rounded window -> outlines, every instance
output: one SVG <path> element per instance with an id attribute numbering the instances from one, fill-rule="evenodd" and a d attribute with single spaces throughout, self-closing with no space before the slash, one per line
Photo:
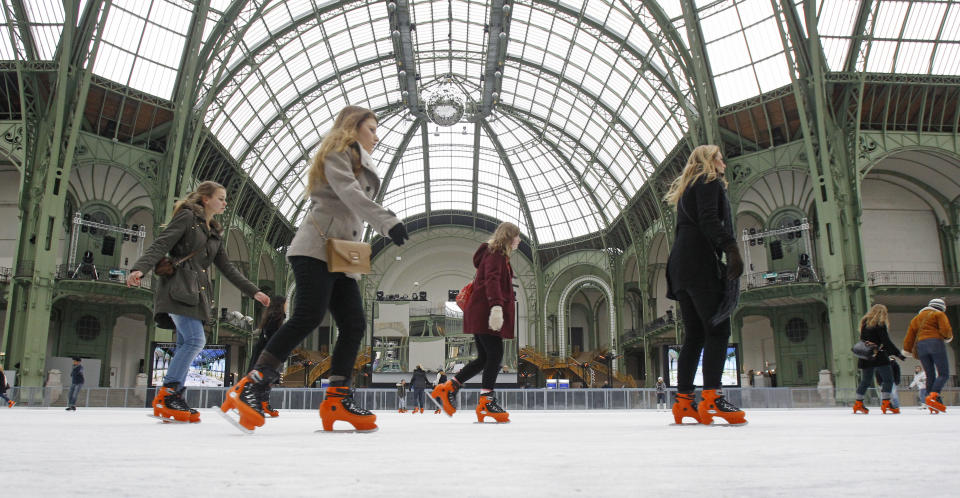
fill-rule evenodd
<path id="1" fill-rule="evenodd" d="M 808 325 L 804 319 L 800 318 L 792 318 L 787 322 L 786 329 L 786 335 L 789 340 L 794 343 L 800 343 L 806 340 L 809 333 Z"/>
<path id="2" fill-rule="evenodd" d="M 77 335 L 81 340 L 92 341 L 98 337 L 101 331 L 101 326 L 98 318 L 91 315 L 84 315 L 76 322 L 76 331 Z"/>

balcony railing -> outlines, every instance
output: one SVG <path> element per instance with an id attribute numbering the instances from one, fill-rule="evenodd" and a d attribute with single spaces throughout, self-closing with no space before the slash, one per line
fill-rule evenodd
<path id="1" fill-rule="evenodd" d="M 876 271 L 867 273 L 867 284 L 873 286 L 955 286 L 960 285 L 960 273 L 953 272 L 931 271 Z"/>
<path id="2" fill-rule="evenodd" d="M 818 269 L 812 271 L 808 269 L 802 269 L 799 271 L 759 272 L 746 274 L 741 277 L 741 289 L 746 290 L 765 287 L 797 283 L 823 283 L 818 277 L 823 273 Z"/>
<path id="3" fill-rule="evenodd" d="M 126 285 L 126 278 L 129 270 L 122 269 L 102 267 L 90 264 L 81 264 L 70 267 L 64 263 L 56 267 L 55 280 L 62 280 L 95 281 L 122 285 Z M 149 290 L 152 289 L 152 279 L 150 275 L 144 275 L 141 279 L 140 288 Z"/>

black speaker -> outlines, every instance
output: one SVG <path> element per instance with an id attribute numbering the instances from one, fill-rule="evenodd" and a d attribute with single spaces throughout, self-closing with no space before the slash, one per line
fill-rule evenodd
<path id="1" fill-rule="evenodd" d="M 769 243 L 769 246 L 771 254 L 771 258 L 774 260 L 778 260 L 783 258 L 782 244 L 780 240 L 774 240 Z"/>
<path id="2" fill-rule="evenodd" d="M 135 234 L 130 237 L 131 242 L 137 242 L 138 240 L 138 235 Z M 135 224 L 131 226 L 131 229 L 135 231 L 139 231 L 140 230 L 140 226 L 136 224 Z"/>
<path id="3" fill-rule="evenodd" d="M 123 241 L 129 241 L 130 239 L 130 235 L 127 233 L 123 233 L 122 238 Z M 127 229 L 130 228 L 126 225 L 124 225 L 124 229 Z"/>
<path id="4" fill-rule="evenodd" d="M 455 301 L 458 294 L 459 294 L 459 290 L 455 290 L 451 289 L 452 290 L 448 290 L 448 301 Z"/>
<path id="5" fill-rule="evenodd" d="M 114 253 L 116 238 L 112 236 L 104 236 L 101 251 L 102 255 L 112 256 Z"/>

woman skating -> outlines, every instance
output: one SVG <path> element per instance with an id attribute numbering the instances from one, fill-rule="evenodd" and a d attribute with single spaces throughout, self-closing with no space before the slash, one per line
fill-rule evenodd
<path id="1" fill-rule="evenodd" d="M 677 207 L 676 237 L 667 262 L 668 298 L 679 301 L 684 325 L 684 342 L 677 362 L 678 378 L 676 401 L 672 408 L 675 422 L 679 424 L 685 416 L 706 424 L 712 423 L 714 417 L 721 417 L 731 424 L 746 424 L 744 412 L 724 398 L 721 389 L 721 379 L 730 333 L 729 315 L 736 302 L 739 290 L 736 284 L 743 271 L 743 263 L 733 233 L 733 224 L 726 192 L 725 167 L 719 148 L 714 145 L 702 145 L 693 150 L 681 174 L 672 184 L 666 196 L 666 202 Z M 694 377 L 702 351 L 703 401 L 698 406 L 695 401 Z M 720 261 L 723 254 L 726 259 L 726 266 Z"/>
<path id="2" fill-rule="evenodd" d="M 357 431 L 369 432 L 377 429 L 376 416 L 355 403 L 350 385 L 353 368 L 366 327 L 362 298 L 358 283 L 360 275 L 328 271 L 326 247 L 327 238 L 357 241 L 361 239 L 365 221 L 380 234 L 388 234 L 395 244 L 402 245 L 409 236 L 400 220 L 373 200 L 380 188 L 380 180 L 370 155 L 378 141 L 376 133 L 378 122 L 373 112 L 361 107 L 347 106 L 338 115 L 313 159 L 308 175 L 308 190 L 312 204 L 287 251 L 287 257 L 294 273 L 296 292 L 292 316 L 269 341 L 252 369 L 230 392 L 220 411 L 238 410 L 240 427 L 250 431 L 264 424 L 263 410 L 259 402 L 263 392 L 279 375 L 280 368 L 293 349 L 317 327 L 329 310 L 340 331 L 332 355 L 330 383 L 319 409 L 324 431 L 332 431 L 336 420 L 348 422 Z"/>
<path id="3" fill-rule="evenodd" d="M 216 182 L 206 181 L 175 206 L 173 218 L 133 267 L 126 281 L 128 286 L 139 285 L 142 276 L 153 269 L 162 258 L 169 254 L 172 260 L 180 262 L 172 276 L 160 276 L 155 280 L 154 307 L 155 320 L 162 328 L 176 328 L 176 348 L 163 381 L 163 385 L 157 392 L 152 404 L 154 417 L 192 423 L 200 422 L 199 412 L 189 407 L 184 399 L 185 381 L 191 363 L 205 345 L 204 323 L 211 319 L 211 304 L 213 300 L 213 288 L 208 270 L 214 264 L 225 277 L 244 293 L 268 307 L 270 298 L 242 275 L 229 260 L 222 237 L 222 227 L 214 216 L 223 212 L 226 206 L 226 189 Z"/>
<path id="4" fill-rule="evenodd" d="M 861 371 L 861 378 L 856 391 L 856 399 L 853 409 L 854 413 L 869 413 L 863 402 L 867 389 L 874 384 L 875 373 L 881 380 L 881 409 L 884 414 L 889 412 L 895 414 L 900 413 L 900 409 L 891 405 L 891 393 L 894 380 L 889 357 L 894 356 L 905 359 L 901 352 L 891 341 L 888 334 L 889 321 L 887 307 L 881 304 L 875 304 L 860 321 L 860 340 L 876 347 L 875 352 L 872 358 L 858 360 L 858 367 Z"/>
<path id="5" fill-rule="evenodd" d="M 473 257 L 473 262 L 477 272 L 473 282 L 473 292 L 464 311 L 463 332 L 474 334 L 478 355 L 450 380 L 434 388 L 430 396 L 450 417 L 456 412 L 455 401 L 457 392 L 465 382 L 482 371 L 481 393 L 475 411 L 480 423 L 488 416 L 500 423 L 509 422 L 509 414 L 498 403 L 494 391 L 503 356 L 503 340 L 514 338 L 514 293 L 512 283 L 513 271 L 509 261 L 511 253 L 520 245 L 520 232 L 517 226 L 507 221 L 499 225 L 491 238 L 477 249 Z"/>

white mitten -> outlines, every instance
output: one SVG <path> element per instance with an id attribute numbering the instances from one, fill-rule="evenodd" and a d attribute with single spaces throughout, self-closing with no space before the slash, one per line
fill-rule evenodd
<path id="1" fill-rule="evenodd" d="M 503 311 L 501 306 L 493 306 L 490 311 L 488 323 L 490 329 L 498 331 L 502 328 L 504 320 L 503 317 Z"/>

